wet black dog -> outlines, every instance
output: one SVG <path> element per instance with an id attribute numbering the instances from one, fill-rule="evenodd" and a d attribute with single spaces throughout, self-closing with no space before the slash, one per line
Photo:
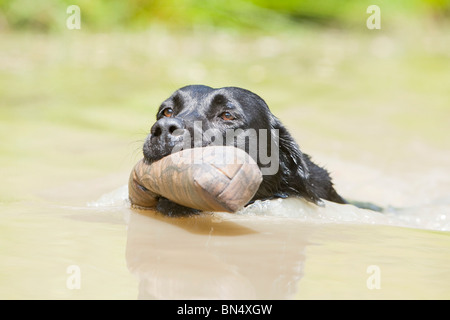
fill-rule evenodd
<path id="1" fill-rule="evenodd" d="M 328 172 L 311 161 L 310 157 L 302 152 L 297 144 L 284 126 L 270 111 L 263 99 L 248 90 L 235 87 L 228 87 L 217 89 L 199 85 L 192 85 L 180 89 L 161 104 L 157 114 L 157 121 L 152 127 L 143 147 L 144 159 L 149 163 L 156 161 L 176 150 L 194 147 L 202 147 L 212 144 L 234 145 L 247 151 L 257 162 L 263 173 L 263 181 L 252 201 L 291 196 L 299 196 L 318 205 L 322 205 L 321 199 L 342 203 L 347 203 L 335 190 Z M 197 213 L 197 210 L 181 206 L 161 197 L 157 209 L 166 215 L 183 215 Z"/>

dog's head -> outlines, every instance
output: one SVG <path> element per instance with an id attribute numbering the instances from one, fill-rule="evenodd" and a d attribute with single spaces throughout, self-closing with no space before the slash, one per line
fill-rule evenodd
<path id="1" fill-rule="evenodd" d="M 256 147 L 258 136 L 265 134 L 264 138 L 272 139 L 270 130 L 273 126 L 273 116 L 265 102 L 257 95 L 247 90 L 234 87 L 215 89 L 206 86 L 196 85 L 191 85 L 178 90 L 162 103 L 157 113 L 157 120 L 152 127 L 143 148 L 145 159 L 149 162 L 156 161 L 173 152 L 186 148 L 203 147 L 209 145 L 232 145 L 245 149 L 250 153 L 250 145 L 254 144 Z M 271 143 L 267 141 L 264 146 Z"/>
<path id="2" fill-rule="evenodd" d="M 166 100 L 161 105 L 157 113 L 156 121 L 152 127 L 143 147 L 144 158 L 147 163 L 152 163 L 174 152 L 187 148 L 204 147 L 210 145 L 231 145 L 245 150 L 258 164 L 263 174 L 264 178 L 255 199 L 282 196 L 291 189 L 305 189 L 300 193 L 308 199 L 315 202 L 319 199 L 308 185 L 309 168 L 298 146 L 281 122 L 272 114 L 264 100 L 257 95 L 245 89 L 234 87 L 228 87 L 216 89 L 207 86 L 197 85 L 190 85 L 176 91 Z M 294 176 L 299 178 L 300 187 L 290 185 Z"/>

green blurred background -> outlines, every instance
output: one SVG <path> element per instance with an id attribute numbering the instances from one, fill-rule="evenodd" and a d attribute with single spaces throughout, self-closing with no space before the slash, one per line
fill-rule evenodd
<path id="1" fill-rule="evenodd" d="M 101 0 L 0 0 L 0 133 L 1 201 L 11 201 L 46 184 L 56 185 L 65 181 L 103 177 L 114 172 L 123 172 L 123 182 L 131 165 L 140 154 L 141 145 L 152 123 L 157 106 L 176 89 L 187 84 L 200 83 L 215 87 L 242 86 L 262 96 L 276 115 L 285 123 L 306 151 L 315 154 L 323 164 L 331 156 L 378 166 L 387 171 L 420 162 L 422 156 L 450 149 L 448 136 L 450 67 L 450 3 L 443 0 L 376 1 L 348 0 L 298 1 L 238 0 L 234 1 L 166 0 L 143 1 Z M 366 25 L 368 5 L 379 5 L 381 12 L 381 30 L 369 30 Z M 68 5 L 79 5 L 81 12 L 81 29 L 69 30 L 66 25 Z M 33 180 L 23 174 L 33 169 Z"/>
<path id="2" fill-rule="evenodd" d="M 387 14 L 383 18 L 385 23 L 402 22 L 401 16 L 407 20 L 429 16 L 433 19 L 447 19 L 450 13 L 449 1 L 443 0 L 413 0 L 383 1 L 349 0 L 281 0 L 277 1 L 263 0 L 236 0 L 232 1 L 218 0 L 207 1 L 197 0 L 155 0 L 151 1 L 135 0 L 128 1 L 112 0 L 76 0 L 42 0 L 37 2 L 32 0 L 1 0 L 0 7 L 2 14 L 0 20 L 3 28 L 39 31 L 55 31 L 64 29 L 65 9 L 70 5 L 77 5 L 82 8 L 83 18 L 83 27 L 93 31 L 141 30 L 146 29 L 153 23 L 160 23 L 173 28 L 191 29 L 201 27 L 208 27 L 230 28 L 242 31 L 253 30 L 275 31 L 284 28 L 296 27 L 306 24 L 358 29 L 364 20 L 365 9 L 370 5 L 379 5 Z"/>

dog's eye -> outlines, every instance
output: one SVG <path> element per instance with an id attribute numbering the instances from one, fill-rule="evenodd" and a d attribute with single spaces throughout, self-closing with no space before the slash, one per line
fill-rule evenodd
<path id="1" fill-rule="evenodd" d="M 171 108 L 167 108 L 163 110 L 163 115 L 166 117 L 172 117 L 173 115 L 173 109 Z"/>
<path id="2" fill-rule="evenodd" d="M 235 118 L 231 113 L 226 111 L 226 112 L 221 113 L 220 116 L 223 120 L 230 121 L 235 120 Z"/>

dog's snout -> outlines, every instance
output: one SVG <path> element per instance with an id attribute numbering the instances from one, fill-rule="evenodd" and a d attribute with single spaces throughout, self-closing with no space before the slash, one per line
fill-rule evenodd
<path id="1" fill-rule="evenodd" d="M 155 123 L 151 129 L 151 133 L 154 137 L 165 136 L 176 136 L 181 135 L 184 131 L 185 127 L 183 121 L 179 120 L 180 119 L 166 117 L 159 120 Z"/>

